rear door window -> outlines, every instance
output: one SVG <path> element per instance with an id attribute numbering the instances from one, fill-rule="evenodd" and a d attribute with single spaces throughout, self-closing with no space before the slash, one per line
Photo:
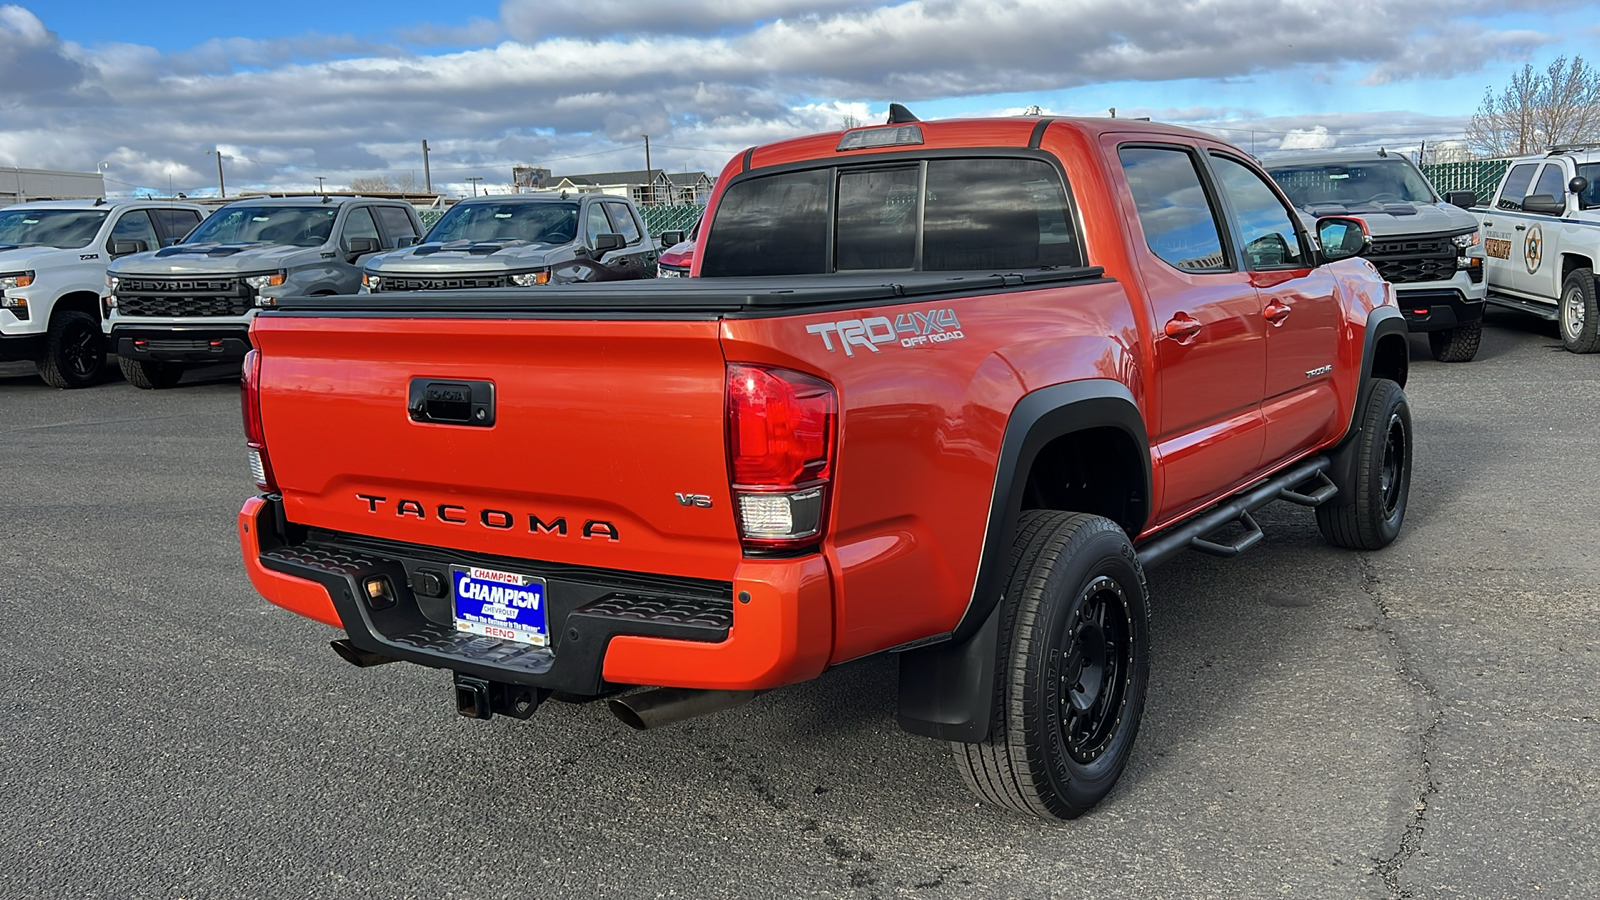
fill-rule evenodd
<path id="1" fill-rule="evenodd" d="M 1217 213 L 1201 181 L 1195 158 L 1188 150 L 1178 147 L 1124 147 L 1119 149 L 1119 155 L 1136 207 L 1147 245 L 1156 256 L 1177 269 L 1194 272 L 1230 271 L 1231 267 L 1223 251 Z"/>

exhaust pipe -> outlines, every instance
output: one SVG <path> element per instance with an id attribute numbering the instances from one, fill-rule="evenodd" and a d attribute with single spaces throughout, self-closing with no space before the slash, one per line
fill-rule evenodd
<path id="1" fill-rule="evenodd" d="M 365 668 L 400 661 L 396 658 L 358 648 L 347 639 L 341 639 L 330 642 L 330 646 L 341 658 L 355 666 Z"/>
<path id="2" fill-rule="evenodd" d="M 649 730 L 689 718 L 734 708 L 750 701 L 760 692 L 752 690 L 710 690 L 679 688 L 658 688 L 648 691 L 611 699 L 607 703 L 611 712 L 624 723 L 637 730 Z"/>

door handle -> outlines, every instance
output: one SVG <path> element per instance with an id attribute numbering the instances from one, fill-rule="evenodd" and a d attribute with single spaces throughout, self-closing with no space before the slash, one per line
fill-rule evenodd
<path id="1" fill-rule="evenodd" d="M 1291 307 L 1277 300 L 1273 300 L 1267 304 L 1264 310 L 1264 315 L 1266 319 L 1274 325 L 1279 325 L 1292 311 Z"/>
<path id="2" fill-rule="evenodd" d="M 1181 344 L 1186 344 L 1193 340 L 1203 326 L 1200 321 L 1183 312 L 1179 312 L 1165 324 L 1164 331 L 1166 335 Z"/>
<path id="3" fill-rule="evenodd" d="M 1522 225 L 1516 225 L 1515 228 L 1516 231 L 1522 231 L 1526 230 L 1526 226 Z"/>

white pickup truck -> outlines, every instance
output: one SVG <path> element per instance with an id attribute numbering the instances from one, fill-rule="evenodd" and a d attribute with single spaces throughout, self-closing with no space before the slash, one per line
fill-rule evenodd
<path id="1" fill-rule="evenodd" d="M 58 388 L 81 388 L 99 382 L 106 365 L 106 350 L 101 325 L 101 295 L 109 262 L 117 255 L 154 250 L 178 241 L 205 218 L 205 210 L 197 205 L 140 200 L 31 201 L 0 208 L 0 361 L 34 361 L 43 380 Z"/>
<path id="2" fill-rule="evenodd" d="M 1596 265 L 1600 260 L 1600 143 L 1552 148 L 1548 153 L 1515 159 L 1488 204 L 1474 208 L 1484 232 L 1489 302 L 1498 306 L 1531 313 L 1557 322 L 1563 344 L 1570 351 L 1580 353 L 1600 352 L 1600 310 L 1597 306 Z"/>

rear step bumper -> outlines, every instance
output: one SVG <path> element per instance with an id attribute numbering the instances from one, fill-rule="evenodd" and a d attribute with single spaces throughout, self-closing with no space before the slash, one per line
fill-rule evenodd
<path id="1" fill-rule="evenodd" d="M 348 638 L 335 647 L 341 657 L 363 667 L 399 660 L 455 671 L 459 676 L 591 697 L 616 684 L 743 690 L 770 688 L 816 676 L 826 664 L 831 649 L 832 615 L 826 563 L 819 557 L 742 563 L 732 584 L 455 553 L 448 550 L 329 534 L 289 544 L 280 501 L 259 496 L 247 502 L 239 517 L 240 544 L 252 582 L 267 599 L 294 612 L 345 629 Z M 446 583 L 451 565 L 477 565 L 544 577 L 548 587 L 548 648 L 457 631 Z M 377 578 L 387 583 L 378 600 L 371 599 L 367 584 Z"/>

